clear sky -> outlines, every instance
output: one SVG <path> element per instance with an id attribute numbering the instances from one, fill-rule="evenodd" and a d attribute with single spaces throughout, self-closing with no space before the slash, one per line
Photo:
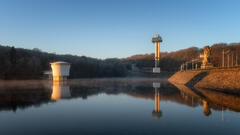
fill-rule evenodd
<path id="1" fill-rule="evenodd" d="M 240 0 L 0 0 L 0 44 L 31 49 L 36 48 L 49 52 L 55 52 L 61 54 L 67 54 L 82 55 L 99 58 L 116 57 L 122 58 L 136 54 L 142 54 L 155 52 L 152 44 L 151 39 L 155 33 L 161 34 L 163 40 L 161 47 L 161 51 L 174 51 L 193 46 L 202 47 L 206 45 L 223 42 L 229 43 L 234 42 L 240 42 Z"/>

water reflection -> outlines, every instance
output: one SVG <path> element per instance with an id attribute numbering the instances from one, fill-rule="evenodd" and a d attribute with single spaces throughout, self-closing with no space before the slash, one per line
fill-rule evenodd
<path id="1" fill-rule="evenodd" d="M 144 99 L 149 99 L 153 100 L 154 104 L 154 109 L 152 112 L 152 117 L 155 119 L 162 117 L 162 111 L 164 111 L 160 109 L 160 101 L 170 101 L 179 104 L 185 105 L 189 107 L 193 107 L 202 106 L 204 115 L 209 117 L 212 113 L 212 110 L 217 111 L 222 111 L 228 110 L 238 112 L 240 112 L 240 96 L 232 95 L 219 92 L 202 89 L 192 89 L 182 85 L 171 84 L 167 82 L 161 82 L 149 80 L 140 81 L 116 80 L 117 81 L 109 80 L 94 81 L 86 80 L 81 81 L 71 82 L 71 81 L 63 83 L 59 82 L 52 82 L 30 83 L 23 86 L 22 83 L 12 84 L 8 84 L 0 85 L 0 110 L 11 110 L 15 111 L 19 108 L 20 109 L 25 109 L 32 106 L 39 107 L 43 104 L 49 103 L 50 102 L 54 103 L 61 99 L 70 99 L 79 98 L 86 99 L 90 96 L 99 95 L 97 94 L 104 93 L 110 95 L 126 94 L 132 97 Z M 224 115 L 222 112 L 222 120 Z"/>
<path id="2" fill-rule="evenodd" d="M 35 107 L 39 107 L 43 104 L 46 104 L 52 101 L 49 100 L 51 96 L 51 89 L 48 88 L 41 84 L 35 85 L 36 84 L 32 85 L 26 84 L 28 85 L 23 85 L 23 83 L 15 84 L 9 83 L 11 84 L 5 84 L 0 86 L 0 111 L 16 111 L 19 109 L 26 109 L 33 106 Z"/>
<path id="3" fill-rule="evenodd" d="M 70 86 L 65 82 L 63 82 L 53 81 L 52 88 L 51 100 L 57 100 L 67 98 L 71 98 Z"/>
<path id="4" fill-rule="evenodd" d="M 154 82 L 153 85 L 155 92 L 154 96 L 154 100 L 155 110 L 152 111 L 152 115 L 154 119 L 158 119 L 162 116 L 162 112 L 160 110 L 160 93 L 158 89 L 160 88 L 160 83 L 158 83 Z"/>
<path id="5" fill-rule="evenodd" d="M 1 133 L 26 134 L 111 134 L 175 134 L 196 134 L 196 130 L 198 134 L 229 134 L 238 132 L 239 115 L 240 107 L 240 97 L 235 95 L 228 94 L 202 89 L 192 89 L 185 86 L 175 85 L 171 84 L 166 81 L 152 80 L 92 80 L 82 80 L 70 81 L 63 83 L 41 82 L 29 83 L 26 85 L 22 85 L 22 82 L 15 84 L 10 83 L 0 84 L 0 104 L 1 128 L 0 126 Z M 227 123 L 219 121 L 224 120 L 227 118 Z M 13 110 L 16 113 L 8 113 Z M 70 100 L 63 100 L 61 99 L 72 99 Z M 41 122 L 41 127 L 38 126 Z"/>
<path id="6" fill-rule="evenodd" d="M 205 116 L 209 116 L 211 113 L 211 112 L 208 102 L 206 100 L 202 100 L 203 104 L 203 110 L 205 111 L 203 111 L 205 115 Z"/>
<path id="7" fill-rule="evenodd" d="M 228 94 L 211 90 L 204 89 L 198 88 L 190 88 L 184 85 L 180 85 L 176 84 L 173 83 L 174 87 L 175 85 L 181 93 L 182 97 L 186 100 L 190 98 L 197 100 L 196 102 L 199 102 L 201 106 L 202 104 L 203 110 L 203 114 L 206 116 L 210 116 L 212 113 L 211 109 L 215 110 L 216 111 L 220 111 L 222 112 L 221 116 L 221 120 L 225 120 L 224 115 L 224 111 L 227 110 L 238 112 L 240 112 L 240 96 L 231 94 Z"/>

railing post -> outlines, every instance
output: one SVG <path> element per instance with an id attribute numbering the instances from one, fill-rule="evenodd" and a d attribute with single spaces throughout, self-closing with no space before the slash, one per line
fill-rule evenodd
<path id="1" fill-rule="evenodd" d="M 222 67 L 226 66 L 225 65 L 224 60 L 224 53 L 225 53 L 223 48 L 223 52 L 221 53 L 223 53 L 222 58 Z"/>
<path id="2" fill-rule="evenodd" d="M 238 65 L 238 57 L 236 52 L 236 62 L 235 63 L 237 67 Z"/>

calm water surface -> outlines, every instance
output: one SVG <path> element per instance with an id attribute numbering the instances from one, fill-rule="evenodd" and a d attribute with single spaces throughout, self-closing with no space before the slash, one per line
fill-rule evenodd
<path id="1" fill-rule="evenodd" d="M 185 86 L 173 85 L 164 80 L 152 79 L 97 79 L 95 80 L 73 80 L 63 83 L 53 83 L 50 81 L 16 81 L 0 82 L 0 134 L 5 135 L 24 135 L 29 134 L 33 135 L 62 134 L 76 134 L 80 135 L 97 134 L 112 134 L 116 135 L 121 134 L 180 134 L 224 134 L 229 135 L 240 134 L 240 96 L 236 96 L 202 89 L 190 89 Z"/>

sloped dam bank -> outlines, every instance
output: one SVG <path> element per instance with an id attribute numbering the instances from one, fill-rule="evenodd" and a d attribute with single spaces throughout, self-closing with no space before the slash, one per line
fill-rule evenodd
<path id="1" fill-rule="evenodd" d="M 240 93 L 240 69 L 239 67 L 237 68 L 231 68 L 225 69 L 227 68 L 218 69 L 198 70 L 180 71 L 176 73 L 168 79 L 170 81 L 169 82 L 180 85 L 185 85 L 189 87 L 194 87 L 199 88 L 210 89 L 218 91 L 233 93 Z"/>

